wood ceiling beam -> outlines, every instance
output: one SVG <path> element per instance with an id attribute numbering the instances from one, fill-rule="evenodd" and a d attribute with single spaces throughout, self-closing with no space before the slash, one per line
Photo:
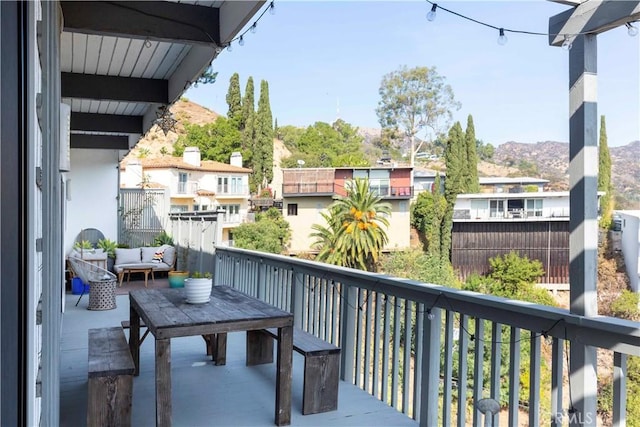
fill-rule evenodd
<path id="1" fill-rule="evenodd" d="M 142 134 L 142 116 L 131 116 L 108 114 L 96 114 L 90 113 L 72 112 L 71 117 L 71 131 L 87 131 L 102 132 L 129 133 Z"/>
<path id="2" fill-rule="evenodd" d="M 168 104 L 168 81 L 156 79 L 133 78 L 73 73 L 61 73 L 61 87 L 62 97 L 133 102 L 148 102 L 164 104 Z"/>
<path id="3" fill-rule="evenodd" d="M 220 47 L 220 13 L 218 8 L 164 1 L 61 1 L 64 20 L 64 31 L 106 36 L 145 39 L 177 43 L 215 45 Z"/>
<path id="4" fill-rule="evenodd" d="M 624 1 L 616 0 L 591 0 L 582 3 L 573 9 L 570 9 L 554 16 L 549 19 L 549 44 L 553 46 L 561 46 L 564 40 L 564 35 L 574 36 L 580 34 L 598 34 L 623 25 L 628 22 L 635 21 L 640 19 L 640 0 L 628 0 Z"/>
<path id="5" fill-rule="evenodd" d="M 90 134 L 70 134 L 70 147 L 73 149 L 79 148 L 90 149 L 102 149 L 125 150 L 129 150 L 129 137 L 127 136 L 104 135 Z"/>

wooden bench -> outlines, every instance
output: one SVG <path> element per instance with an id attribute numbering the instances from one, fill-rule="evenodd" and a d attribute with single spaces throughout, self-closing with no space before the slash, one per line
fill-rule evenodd
<path id="1" fill-rule="evenodd" d="M 331 411 L 337 409 L 340 357 L 340 348 L 326 341 L 298 328 L 293 328 L 293 349 L 305 357 L 304 368 L 303 401 L 302 415 Z M 273 363 L 273 339 L 277 339 L 277 329 L 247 331 L 247 366 L 269 363 Z"/>
<path id="2" fill-rule="evenodd" d="M 135 367 L 123 329 L 119 327 L 108 327 L 110 328 L 88 329 L 88 395 L 87 426 L 131 426 L 132 395 L 133 377 Z"/>

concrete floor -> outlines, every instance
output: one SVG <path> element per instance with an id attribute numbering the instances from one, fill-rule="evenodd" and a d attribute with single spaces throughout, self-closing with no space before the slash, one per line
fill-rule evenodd
<path id="1" fill-rule="evenodd" d="M 231 333 L 228 337 L 227 365 L 215 366 L 207 355 L 202 337 L 179 338 L 172 340 L 172 387 L 173 425 L 189 427 L 206 426 L 273 426 L 275 401 L 275 364 L 245 367 L 245 333 Z M 86 425 L 87 389 L 87 332 L 90 328 L 116 326 L 129 317 L 129 296 L 125 294 L 116 296 L 117 309 L 103 311 L 87 311 L 88 297 L 84 296 L 76 308 L 77 295 L 67 294 L 61 342 L 61 426 L 75 427 Z M 383 403 L 353 385 L 340 381 L 338 411 L 302 416 L 302 385 L 303 357 L 294 352 L 294 363 L 292 393 L 292 426 L 418 426 L 417 422 Z M 132 426 L 155 426 L 154 345 L 153 335 L 149 335 L 141 347 L 141 375 L 134 378 Z M 154 287 L 166 287 L 166 279 L 156 279 Z M 125 289 L 120 288 L 118 293 L 124 293 Z M 132 282 L 131 287 L 140 285 Z"/>

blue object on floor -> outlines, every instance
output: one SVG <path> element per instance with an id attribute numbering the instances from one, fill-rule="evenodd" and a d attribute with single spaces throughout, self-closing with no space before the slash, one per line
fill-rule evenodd
<path id="1" fill-rule="evenodd" d="M 83 283 L 82 279 L 78 277 L 74 277 L 72 280 L 72 294 L 76 295 L 80 295 L 84 293 L 88 293 L 89 291 L 89 285 Z"/>

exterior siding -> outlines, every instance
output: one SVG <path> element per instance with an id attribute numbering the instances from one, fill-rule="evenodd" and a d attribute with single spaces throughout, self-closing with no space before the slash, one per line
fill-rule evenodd
<path id="1" fill-rule="evenodd" d="M 463 280 L 472 273 L 485 274 L 489 272 L 489 259 L 512 251 L 516 251 L 530 259 L 537 259 L 542 263 L 545 274 L 540 280 L 541 283 L 569 283 L 569 221 L 503 222 L 477 222 L 454 222 L 452 234 L 452 264 L 459 277 Z"/>

